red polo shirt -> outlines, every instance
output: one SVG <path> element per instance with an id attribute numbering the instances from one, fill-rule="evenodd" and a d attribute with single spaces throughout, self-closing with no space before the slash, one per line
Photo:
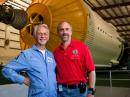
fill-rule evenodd
<path id="1" fill-rule="evenodd" d="M 58 83 L 63 84 L 79 84 L 81 82 L 87 82 L 87 72 L 89 72 L 95 70 L 95 68 L 91 55 L 87 46 L 81 42 L 76 40 L 72 40 L 69 46 L 65 49 L 64 50 L 62 44 L 54 51 L 54 55 L 57 65 L 57 79 Z"/>

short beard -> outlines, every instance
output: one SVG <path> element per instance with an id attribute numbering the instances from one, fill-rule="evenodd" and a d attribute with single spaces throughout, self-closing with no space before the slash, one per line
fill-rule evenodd
<path id="1" fill-rule="evenodd" d="M 63 42 L 65 42 L 69 40 L 69 36 L 63 36 L 62 39 Z"/>

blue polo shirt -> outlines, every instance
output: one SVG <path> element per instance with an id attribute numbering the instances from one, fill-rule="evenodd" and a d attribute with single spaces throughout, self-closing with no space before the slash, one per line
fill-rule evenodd
<path id="1" fill-rule="evenodd" d="M 2 72 L 5 77 L 12 81 L 17 83 L 22 84 L 24 80 L 24 76 L 20 75 L 19 72 L 21 71 L 25 71 L 27 74 L 31 82 L 29 88 L 28 97 L 57 97 L 57 93 L 56 90 L 57 86 L 56 77 L 55 71 L 56 65 L 54 58 L 51 52 L 46 49 L 45 52 L 45 56 L 43 56 L 42 51 L 41 53 L 35 45 L 33 47 L 21 52 L 21 54 L 11 61 L 3 68 Z"/>

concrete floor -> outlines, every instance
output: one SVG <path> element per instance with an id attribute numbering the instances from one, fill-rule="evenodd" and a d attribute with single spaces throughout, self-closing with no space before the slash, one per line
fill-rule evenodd
<path id="1" fill-rule="evenodd" d="M 111 88 L 109 87 L 98 86 L 97 88 L 96 86 L 96 93 L 95 97 L 130 97 L 130 88 L 114 87 Z"/>
<path id="2" fill-rule="evenodd" d="M 25 85 L 13 84 L 9 84 L 11 85 L 0 85 L 0 97 L 27 97 L 27 93 L 28 89 Z"/>
<path id="3" fill-rule="evenodd" d="M 96 88 L 96 93 L 95 97 L 130 97 L 130 88 L 123 88 L 115 87 L 109 88 L 111 87 L 105 87 L 99 86 L 97 87 Z M 25 85 L 11 84 L 9 85 L 0 85 L 0 97 L 27 97 L 27 93 L 28 89 Z"/>

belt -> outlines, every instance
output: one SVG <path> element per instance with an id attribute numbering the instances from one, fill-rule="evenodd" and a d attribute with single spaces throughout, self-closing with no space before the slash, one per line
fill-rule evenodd
<path id="1" fill-rule="evenodd" d="M 78 84 L 66 85 L 62 84 L 63 87 L 68 87 L 66 88 L 73 89 L 80 88 L 80 84 Z"/>

